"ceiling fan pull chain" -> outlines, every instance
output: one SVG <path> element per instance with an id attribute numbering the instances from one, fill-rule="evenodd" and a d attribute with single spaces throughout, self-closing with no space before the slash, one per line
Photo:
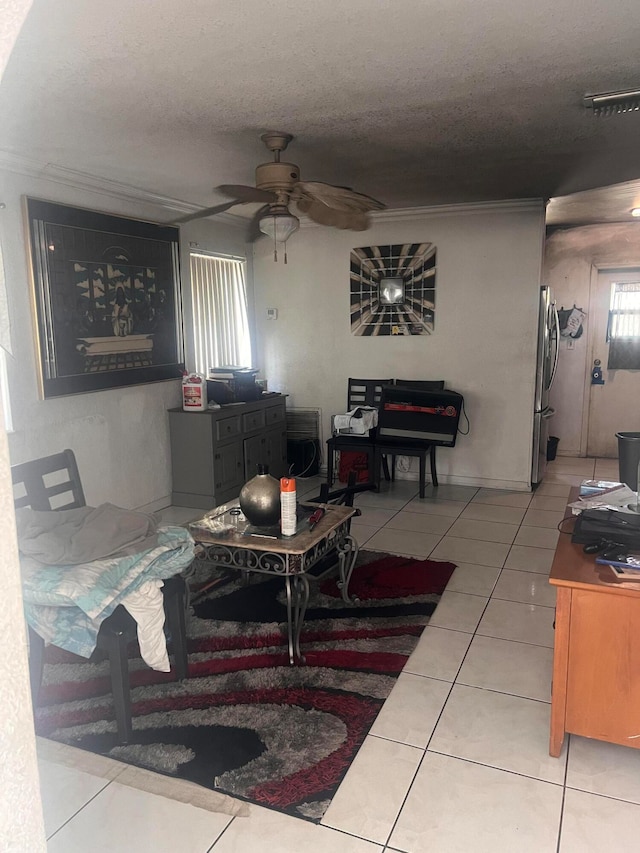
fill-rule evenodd
<path id="1" fill-rule="evenodd" d="M 277 262 L 278 258 L 277 257 L 277 243 L 275 229 L 274 232 L 274 262 Z"/>
<path id="2" fill-rule="evenodd" d="M 286 264 L 288 263 L 287 258 L 287 253 L 286 244 L 285 242 L 284 257 L 284 264 Z"/>

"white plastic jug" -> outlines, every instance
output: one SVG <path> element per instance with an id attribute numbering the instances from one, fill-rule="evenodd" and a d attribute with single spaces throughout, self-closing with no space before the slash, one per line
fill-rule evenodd
<path id="1" fill-rule="evenodd" d="M 207 387 L 205 375 L 194 372 L 193 373 L 184 373 L 182 382 L 183 400 L 183 410 L 200 412 L 207 410 Z"/>

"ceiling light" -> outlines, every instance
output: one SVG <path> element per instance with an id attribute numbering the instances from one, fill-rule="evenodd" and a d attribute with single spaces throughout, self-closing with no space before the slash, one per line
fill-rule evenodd
<path id="1" fill-rule="evenodd" d="M 260 231 L 270 237 L 274 243 L 274 261 L 277 261 L 277 244 L 281 243 L 285 245 L 284 263 L 287 263 L 286 243 L 290 236 L 298 230 L 300 223 L 298 218 L 290 213 L 285 207 L 282 211 L 273 210 L 266 214 L 260 219 L 259 226 Z"/>
<path id="2" fill-rule="evenodd" d="M 609 93 L 604 93 L 593 95 L 587 95 L 583 100 L 584 107 L 592 110 L 594 116 L 606 116 L 623 113 L 640 111 L 640 90 L 632 90 Z"/>
<path id="3" fill-rule="evenodd" d="M 631 214 L 634 217 L 640 217 L 640 207 L 636 207 L 630 210 Z"/>

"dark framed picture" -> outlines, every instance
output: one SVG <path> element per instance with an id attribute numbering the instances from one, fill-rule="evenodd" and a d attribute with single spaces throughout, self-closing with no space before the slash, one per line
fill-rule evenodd
<path id="1" fill-rule="evenodd" d="M 130 219 L 30 198 L 26 200 L 39 358 L 41 394 L 44 399 L 78 393 L 179 378 L 184 368 L 182 316 L 179 270 L 179 228 Z"/>

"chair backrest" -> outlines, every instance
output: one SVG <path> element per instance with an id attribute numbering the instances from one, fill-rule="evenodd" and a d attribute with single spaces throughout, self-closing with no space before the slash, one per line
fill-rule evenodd
<path id="1" fill-rule="evenodd" d="M 364 406 L 379 407 L 382 393 L 382 386 L 392 384 L 393 379 L 359 379 L 349 378 L 348 383 L 348 397 L 347 412 L 359 406 Z"/>
<path id="2" fill-rule="evenodd" d="M 27 507 L 41 511 L 67 509 L 85 506 L 86 502 L 74 453 L 69 448 L 60 453 L 12 466 L 11 470 L 14 489 L 14 504 L 16 508 Z"/>
<path id="3" fill-rule="evenodd" d="M 445 380 L 411 380 L 395 379 L 393 384 L 418 390 L 432 391 L 443 390 L 445 386 Z"/>

